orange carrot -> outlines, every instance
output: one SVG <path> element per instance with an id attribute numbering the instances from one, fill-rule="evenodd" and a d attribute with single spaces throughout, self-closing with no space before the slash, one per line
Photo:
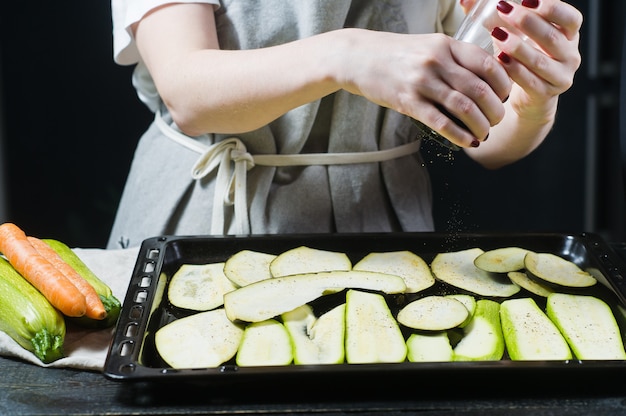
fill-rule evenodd
<path id="1" fill-rule="evenodd" d="M 29 241 L 25 233 L 17 225 L 10 223 L 2 223 L 0 227 L 0 251 L 14 268 L 19 273 L 45 296 L 52 305 L 65 315 L 73 317 L 83 316 L 86 311 L 86 301 L 84 296 L 71 282 L 48 261 L 39 254 Z"/>
<path id="2" fill-rule="evenodd" d="M 104 319 L 108 315 L 98 294 L 92 285 L 88 282 L 71 266 L 60 257 L 55 250 L 43 241 L 35 237 L 27 236 L 28 240 L 41 256 L 47 260 L 58 270 L 84 295 L 86 303 L 86 309 L 85 316 L 93 319 L 100 320 Z"/>

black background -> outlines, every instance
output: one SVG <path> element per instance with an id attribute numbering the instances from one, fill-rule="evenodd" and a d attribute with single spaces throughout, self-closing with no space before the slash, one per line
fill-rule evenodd
<path id="1" fill-rule="evenodd" d="M 0 221 L 13 221 L 32 235 L 59 239 L 72 246 L 104 248 L 138 137 L 151 121 L 151 115 L 136 97 L 130 79 L 132 68 L 116 65 L 112 58 L 112 31 L 109 2 L 102 0 L 66 0 L 58 2 L 4 2 L 0 7 L 0 57 L 3 133 L 0 142 L 0 160 L 6 191 L 0 206 Z M 450 158 L 437 147 L 426 145 L 424 151 L 435 186 L 435 217 L 439 231 L 515 231 L 598 232 L 612 240 L 623 240 L 624 221 L 622 181 L 619 174 L 618 121 L 619 66 L 624 26 L 624 2 L 571 0 L 586 15 L 580 44 L 584 62 L 577 75 L 574 87 L 563 96 L 557 122 L 549 140 L 536 152 L 520 162 L 497 171 L 486 171 L 472 164 L 460 153 Z"/>

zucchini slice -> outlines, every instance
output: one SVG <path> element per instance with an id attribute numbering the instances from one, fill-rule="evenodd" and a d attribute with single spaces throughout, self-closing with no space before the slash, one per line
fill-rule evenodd
<path id="1" fill-rule="evenodd" d="M 450 329 L 458 326 L 465 322 L 469 315 L 468 309 L 459 301 L 450 297 L 432 295 L 411 302 L 402 308 L 397 315 L 397 319 L 400 324 L 413 329 L 431 331 L 440 331 Z"/>
<path id="2" fill-rule="evenodd" d="M 248 366 L 262 366 L 287 365 L 291 363 L 293 358 L 292 350 L 289 335 L 283 324 L 273 319 L 270 319 L 265 321 L 253 323 L 246 326 L 236 357 L 236 364 L 241 367 Z"/>
<path id="3" fill-rule="evenodd" d="M 454 355 L 447 332 L 441 331 L 440 332 L 424 333 L 412 333 L 407 340 L 407 346 L 408 350 L 407 357 L 408 361 L 413 362 L 446 362 L 453 361 Z"/>
<path id="4" fill-rule="evenodd" d="M 191 310 L 202 311 L 214 309 L 223 305 L 223 295 L 238 288 L 228 279 L 224 273 L 224 263 L 213 263 L 203 265 L 183 264 L 174 275 L 171 280 L 168 289 L 168 298 L 171 304 L 177 307 Z"/>
<path id="5" fill-rule="evenodd" d="M 343 303 L 316 318 L 310 305 L 304 305 L 281 315 L 283 323 L 289 334 L 293 348 L 293 354 L 294 364 L 338 364 L 344 362 L 345 354 L 344 346 L 345 328 L 345 303 Z"/>
<path id="6" fill-rule="evenodd" d="M 626 354 L 621 333 L 615 318 L 609 306 L 602 300 L 593 296 L 558 293 L 554 293 L 548 296 L 546 311 L 549 318 L 556 324 L 578 359 L 583 360 L 626 360 Z"/>
<path id="7" fill-rule="evenodd" d="M 239 287 L 245 286 L 254 282 L 267 279 L 272 277 L 269 266 L 272 261 L 276 258 L 276 255 L 250 250 L 241 250 L 227 259 L 224 264 L 224 273 L 229 280 Z"/>
<path id="8" fill-rule="evenodd" d="M 270 271 L 272 276 L 279 277 L 298 274 L 323 272 L 332 271 L 347 271 L 352 269 L 352 264 L 348 256 L 344 253 L 317 249 L 305 246 L 301 246 L 296 248 L 285 251 L 278 255 L 270 264 Z"/>
<path id="9" fill-rule="evenodd" d="M 500 312 L 501 323 L 506 347 L 511 360 L 568 360 L 572 358 L 570 348 L 556 326 L 538 306 L 532 298 L 507 299 L 501 303 Z"/>
<path id="10" fill-rule="evenodd" d="M 202 312 L 176 320 L 158 329 L 155 333 L 155 344 L 157 351 L 163 360 L 173 368 L 207 368 L 216 367 L 229 360 L 236 354 L 244 332 L 243 328 L 233 323 L 227 318 L 223 309 L 219 308 L 208 312 Z"/>
<path id="11" fill-rule="evenodd" d="M 529 252 L 525 257 L 524 262 L 527 275 L 540 281 L 562 287 L 583 288 L 595 285 L 597 281 L 591 274 L 581 269 L 574 263 L 566 259 L 551 253 L 541 253 Z"/>
<path id="12" fill-rule="evenodd" d="M 407 346 L 402 333 L 397 322 L 393 317 L 385 300 L 382 295 L 355 290 L 349 290 L 346 295 L 346 335 L 345 344 L 346 362 L 351 363 L 384 363 L 403 362 L 406 358 Z"/>
<path id="13" fill-rule="evenodd" d="M 364 289 L 389 293 L 403 293 L 406 287 L 404 281 L 401 277 L 379 273 L 352 270 L 292 275 L 264 280 L 237 289 L 224 295 L 224 308 L 229 319 L 236 321 L 257 322 L 272 318 L 310 302 L 326 294 L 333 293 L 346 288 L 353 288 Z"/>
<path id="14" fill-rule="evenodd" d="M 370 253 L 354 265 L 353 270 L 360 270 L 377 272 L 396 275 L 403 278 L 407 286 L 406 293 L 416 293 L 426 289 L 434 285 L 435 280 L 427 263 L 420 257 L 409 251 L 397 251 L 393 252 L 384 252 Z"/>
<path id="15" fill-rule="evenodd" d="M 465 327 L 471 320 L 475 312 L 476 308 L 476 300 L 473 296 L 465 294 L 453 294 L 444 296 L 455 299 L 460 302 L 465 306 L 468 311 L 468 316 L 466 320 L 457 327 L 461 328 Z"/>
<path id="16" fill-rule="evenodd" d="M 513 283 L 507 278 L 503 279 L 499 276 L 495 276 L 491 273 L 478 268 L 474 264 L 474 260 L 484 251 L 478 247 L 454 252 L 440 253 L 436 255 L 431 264 L 432 271 L 436 278 L 455 287 L 483 296 L 498 297 L 509 297 L 519 292 L 520 287 Z"/>
<path id="17" fill-rule="evenodd" d="M 454 361 L 493 361 L 502 359 L 505 347 L 499 314 L 500 304 L 494 301 L 485 299 L 477 300 L 476 311 L 471 321 L 463 330 L 463 337 L 454 348 Z"/>
<path id="18" fill-rule="evenodd" d="M 505 273 L 522 270 L 524 267 L 524 258 L 528 251 L 528 250 L 518 247 L 505 247 L 487 251 L 477 256 L 474 262 L 475 266 L 485 271 L 497 273 Z"/>

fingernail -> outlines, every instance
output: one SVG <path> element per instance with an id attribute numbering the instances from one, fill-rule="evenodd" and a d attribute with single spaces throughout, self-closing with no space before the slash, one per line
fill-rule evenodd
<path id="1" fill-rule="evenodd" d="M 510 56 L 503 52 L 499 52 L 501 53 L 498 56 L 498 58 L 502 63 L 507 64 L 511 62 L 511 60 Z"/>
<path id="2" fill-rule="evenodd" d="M 529 8 L 537 8 L 539 5 L 539 1 L 537 0 L 523 0 L 521 4 L 522 4 L 522 6 Z"/>
<path id="3" fill-rule="evenodd" d="M 499 1 L 497 5 L 497 10 L 498 10 L 503 13 L 506 14 L 510 13 L 513 9 L 513 6 L 506 1 L 502 1 Z M 523 0 L 526 1 L 530 1 L 528 0 Z"/>
<path id="4" fill-rule="evenodd" d="M 502 103 L 506 103 L 508 101 L 509 97 L 508 95 L 502 102 Z"/>
<path id="5" fill-rule="evenodd" d="M 486 142 L 489 137 L 489 132 L 483 140 L 483 143 L 485 140 Z"/>
<path id="6" fill-rule="evenodd" d="M 480 143 L 478 140 L 474 139 L 471 144 L 471 148 L 472 147 L 476 148 L 479 147 Z"/>
<path id="7" fill-rule="evenodd" d="M 491 35 L 495 38 L 500 41 L 504 41 L 508 38 L 508 34 L 502 29 L 499 27 L 495 27 L 492 32 Z"/>

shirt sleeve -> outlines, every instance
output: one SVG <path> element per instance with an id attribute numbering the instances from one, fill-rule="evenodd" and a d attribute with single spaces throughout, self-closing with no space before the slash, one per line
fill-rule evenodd
<path id="1" fill-rule="evenodd" d="M 417 34 L 432 33 L 444 33 L 450 36 L 453 36 L 465 15 L 459 0 L 404 0 L 402 4 L 407 22 L 408 29 L 409 33 Z"/>
<path id="2" fill-rule="evenodd" d="M 440 15 L 441 27 L 441 32 L 453 37 L 465 16 L 465 14 L 461 6 L 459 0 L 443 0 L 441 3 Z"/>
<path id="3" fill-rule="evenodd" d="M 172 0 L 111 0 L 111 6 L 113 30 L 113 53 L 114 61 L 121 65 L 131 65 L 139 62 L 139 55 L 132 33 L 130 29 L 132 25 L 140 20 L 146 13 L 155 8 L 165 4 L 172 3 Z M 201 3 L 212 4 L 219 8 L 219 0 L 176 0 L 176 3 Z"/>

